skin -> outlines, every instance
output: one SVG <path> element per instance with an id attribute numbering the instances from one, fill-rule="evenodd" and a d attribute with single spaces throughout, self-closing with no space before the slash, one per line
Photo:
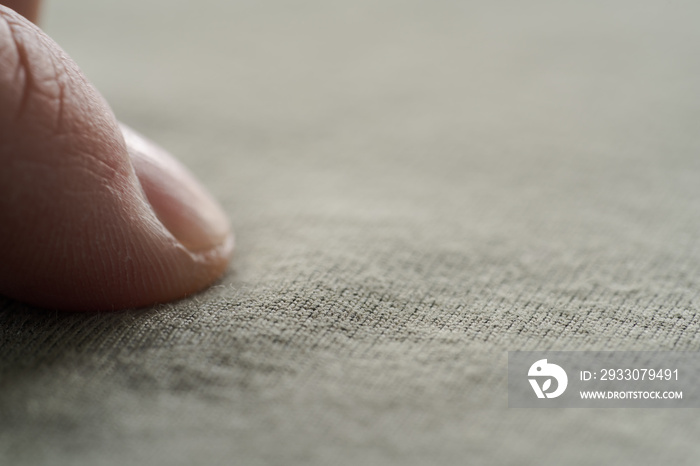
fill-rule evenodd
<path id="1" fill-rule="evenodd" d="M 39 0 L 0 0 L 0 41 L 0 236 L 0 294 L 41 307 L 65 310 L 109 310 L 144 306 L 180 298 L 207 287 L 224 273 L 233 250 L 233 237 L 225 213 L 184 167 L 162 149 L 130 129 L 118 123 L 108 104 L 61 48 L 33 24 L 39 11 Z"/>

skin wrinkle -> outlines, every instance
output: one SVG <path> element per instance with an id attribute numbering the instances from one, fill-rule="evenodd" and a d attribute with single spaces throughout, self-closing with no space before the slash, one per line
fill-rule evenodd
<path id="1" fill-rule="evenodd" d="M 50 54 L 52 58 L 51 62 L 54 70 L 55 80 L 59 90 L 58 99 L 58 109 L 56 119 L 56 124 L 55 135 L 64 134 L 68 132 L 63 126 L 63 122 L 65 121 L 64 114 L 66 98 L 66 81 L 69 81 L 74 74 L 82 74 L 78 72 L 80 71 L 73 68 L 69 69 L 65 64 L 71 62 L 63 52 L 52 47 L 50 42 L 43 35 L 39 35 L 40 41 L 43 46 L 44 50 Z"/>
<path id="2" fill-rule="evenodd" d="M 13 81 L 16 82 L 21 83 L 21 86 L 25 86 L 26 80 L 26 71 L 25 67 L 21 65 L 20 58 L 20 53 L 9 24 L 5 23 L 7 27 L 9 33 L 12 38 L 12 40 L 8 42 L 13 44 L 14 48 L 15 57 L 17 58 L 17 62 L 14 67 L 15 68 L 15 72 L 13 77 Z"/>
<path id="3" fill-rule="evenodd" d="M 59 91 L 58 100 L 58 109 L 56 117 L 55 130 L 55 134 L 61 134 L 63 131 L 64 107 L 65 107 L 65 85 L 63 81 L 65 78 L 65 69 L 60 73 L 57 67 L 57 61 L 54 59 L 52 62 L 54 69 L 54 73 L 56 77 L 56 82 L 58 86 Z"/>
<path id="4" fill-rule="evenodd" d="M 16 117 L 16 121 L 21 120 L 31 104 L 31 100 L 32 96 L 41 97 L 43 96 L 54 102 L 57 98 L 58 94 L 54 95 L 49 89 L 47 84 L 55 84 L 58 88 L 58 76 L 52 74 L 51 76 L 40 79 L 34 71 L 35 66 L 31 62 L 31 52 L 20 39 L 17 39 L 18 47 L 20 54 L 20 64 L 24 69 L 25 78 L 21 104 L 20 108 Z M 20 37 L 21 33 L 14 31 L 14 37 Z"/>
<path id="5" fill-rule="evenodd" d="M 66 80 L 71 80 L 78 76 L 80 84 L 91 90 L 89 83 L 80 70 L 73 66 L 66 66 L 67 58 L 63 53 L 59 55 L 50 41 L 45 36 L 42 31 L 31 24 L 20 23 L 8 13 L 0 10 L 0 15 L 8 26 L 19 58 L 19 67 L 23 72 L 25 79 L 20 106 L 17 112 L 16 121 L 20 120 L 28 105 L 33 92 L 46 96 L 57 103 L 55 113 L 53 131 L 48 137 L 70 141 L 73 136 L 72 131 L 64 125 L 65 118 Z M 108 111 L 104 112 L 100 118 L 96 118 L 96 112 L 92 111 L 93 107 L 100 107 L 104 105 L 103 100 L 91 93 L 73 102 L 78 104 L 78 113 L 72 117 L 80 124 L 96 128 L 111 126 L 108 122 L 113 120 L 114 116 Z M 30 52 L 25 45 L 22 36 L 30 27 L 35 29 L 37 41 L 41 48 L 39 55 L 49 55 L 51 64 L 54 71 L 51 76 L 39 82 L 32 71 Z M 126 165 L 118 162 L 110 164 L 111 157 L 105 158 L 78 149 L 72 151 L 78 159 L 83 159 L 86 154 L 95 162 L 111 172 L 118 171 Z M 53 94 L 43 87 L 41 82 L 49 82 L 55 85 L 57 93 Z M 118 148 L 114 152 L 119 152 L 125 145 L 122 138 Z M 79 128 L 71 128 L 83 132 Z"/>
<path id="6" fill-rule="evenodd" d="M 25 49 L 18 39 L 15 31 L 13 27 L 14 22 L 12 17 L 0 6 L 0 20 L 6 25 L 10 40 L 6 43 L 11 43 L 14 47 L 17 60 L 15 74 L 15 78 L 19 77 L 21 79 L 22 91 L 18 108 L 15 112 L 15 121 L 20 119 L 29 97 L 29 89 L 32 79 L 27 55 Z"/>
<path id="7" fill-rule="evenodd" d="M 16 111 L 14 120 L 16 124 L 21 120 L 28 108 L 33 94 L 44 95 L 57 103 L 53 131 L 54 136 L 62 134 L 64 130 L 63 126 L 65 102 L 65 86 L 66 72 L 65 67 L 59 67 L 60 61 L 49 45 L 44 39 L 39 42 L 41 50 L 37 54 L 41 56 L 47 54 L 51 56 L 50 60 L 53 70 L 53 74 L 39 81 L 34 73 L 29 53 L 37 53 L 28 49 L 23 38 L 26 26 L 16 21 L 4 12 L 0 10 L 0 16 L 7 25 L 18 59 L 15 75 L 15 79 L 21 81 L 22 90 L 19 105 Z M 50 92 L 43 83 L 50 83 L 56 85 L 57 93 Z M 47 105 L 48 108 L 55 108 L 51 105 Z"/>
<path id="8" fill-rule="evenodd" d="M 37 55 L 49 55 L 54 72 L 52 76 L 46 78 L 46 82 L 54 82 L 58 89 L 58 96 L 47 94 L 32 72 L 32 67 L 27 47 L 23 38 L 24 32 L 34 28 L 36 32 L 41 31 L 32 24 L 18 22 L 10 13 L 0 10 L 0 15 L 5 21 L 11 33 L 12 41 L 15 46 L 19 59 L 18 73 L 22 73 L 24 77 L 23 90 L 20 108 L 17 115 L 18 120 L 25 109 L 32 90 L 49 95 L 52 99 L 56 99 L 58 104 L 56 127 L 56 133 L 61 133 L 61 124 L 63 117 L 63 111 L 65 99 L 65 85 L 64 80 L 67 76 L 67 70 L 64 65 L 66 56 L 58 56 L 51 43 L 42 34 L 34 35 L 40 40 L 32 42 L 40 44 L 41 49 Z"/>
<path id="9" fill-rule="evenodd" d="M 67 63 L 72 63 L 69 59 L 61 50 L 57 50 L 45 41 L 42 36 L 42 42 L 53 58 L 52 62 L 57 79 L 57 83 L 59 87 L 59 108 L 57 118 L 56 134 L 62 134 L 69 132 L 68 128 L 64 128 L 63 124 L 65 120 L 64 115 L 66 98 L 67 82 L 70 82 L 77 75 L 82 77 L 82 73 L 78 70 L 72 67 L 68 68 Z M 82 79 L 84 85 L 86 80 Z"/>

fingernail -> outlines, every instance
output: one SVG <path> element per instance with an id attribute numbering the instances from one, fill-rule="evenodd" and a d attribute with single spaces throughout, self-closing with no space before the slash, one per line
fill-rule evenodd
<path id="1" fill-rule="evenodd" d="M 133 165 L 144 192 L 156 215 L 161 222 L 180 243 L 192 252 L 204 252 L 222 245 L 231 235 L 229 223 L 226 214 L 212 196 L 202 187 L 188 170 L 167 152 L 122 124 L 122 130 Z"/>

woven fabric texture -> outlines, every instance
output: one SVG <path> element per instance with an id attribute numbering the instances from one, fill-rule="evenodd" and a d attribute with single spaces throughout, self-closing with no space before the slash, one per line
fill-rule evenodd
<path id="1" fill-rule="evenodd" d="M 2 298 L 0 307 L 0 463 L 9 465 L 364 464 L 698 464 L 700 427 L 694 410 L 507 410 L 507 350 L 700 350 L 700 130 L 700 4 L 694 2 L 548 1 L 519 2 L 391 1 L 108 1 L 66 0 L 49 3 L 44 25 L 111 102 L 118 117 L 172 151 L 213 191 L 232 218 L 238 245 L 229 272 L 214 287 L 180 302 L 124 312 L 70 314 L 39 310 Z"/>

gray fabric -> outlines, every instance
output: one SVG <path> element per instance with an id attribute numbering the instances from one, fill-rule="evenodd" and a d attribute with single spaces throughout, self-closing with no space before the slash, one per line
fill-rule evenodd
<path id="1" fill-rule="evenodd" d="M 63 1 L 50 3 L 44 25 L 111 101 L 119 117 L 174 152 L 211 188 L 233 218 L 238 248 L 228 274 L 214 287 L 189 299 L 149 309 L 101 314 L 68 314 L 32 309 L 9 300 L 0 300 L 0 457 L 3 464 L 107 465 L 126 464 L 697 464 L 700 454 L 697 414 L 694 410 L 508 410 L 505 388 L 507 350 L 559 349 L 698 350 L 700 263 L 700 106 L 698 2 L 601 2 L 307 1 Z"/>

